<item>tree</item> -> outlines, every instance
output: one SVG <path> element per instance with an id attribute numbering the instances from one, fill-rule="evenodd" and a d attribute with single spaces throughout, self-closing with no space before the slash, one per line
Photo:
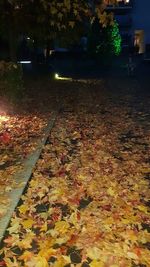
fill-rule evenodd
<path id="1" fill-rule="evenodd" d="M 114 19 L 113 23 L 109 23 L 106 27 L 103 27 L 103 25 L 99 23 L 98 19 L 95 19 L 95 20 L 91 28 L 91 30 L 89 38 L 89 51 L 92 56 L 96 56 L 94 57 L 104 63 L 109 63 L 112 59 L 115 56 L 119 55 L 121 51 L 121 37 L 119 31 L 118 25 L 116 21 Z"/>
<path id="2" fill-rule="evenodd" d="M 98 19 L 102 25 L 106 26 L 110 21 L 110 16 L 113 20 L 112 16 L 108 15 L 104 12 L 105 4 L 105 0 L 66 0 L 0 0 L 0 8 L 1 12 L 0 17 L 0 31 L 3 36 L 9 40 L 9 44 L 10 58 L 12 61 L 16 61 L 16 57 L 17 41 L 20 34 L 23 33 L 27 34 L 34 38 L 37 42 L 41 41 L 49 43 L 49 40 L 58 36 L 68 36 L 68 32 L 71 32 L 72 36 L 77 32 L 77 29 L 82 29 L 82 27 L 85 22 L 91 23 L 96 15 Z M 109 0 L 113 3 L 117 0 Z"/>

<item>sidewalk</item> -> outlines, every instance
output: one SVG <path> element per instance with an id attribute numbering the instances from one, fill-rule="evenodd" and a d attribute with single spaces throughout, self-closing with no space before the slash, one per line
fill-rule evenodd
<path id="1" fill-rule="evenodd" d="M 93 84 L 92 82 L 84 83 L 74 82 L 68 86 L 64 82 L 63 94 L 61 93 L 62 108 L 34 171 L 27 190 L 21 199 L 20 204 L 14 213 L 6 233 L 1 251 L 1 266 L 32 267 L 46 267 L 50 266 L 57 267 L 101 267 L 112 266 L 125 267 L 142 265 L 149 267 L 150 258 L 149 247 L 149 183 L 149 133 L 147 127 L 149 123 L 147 118 L 148 110 L 148 104 L 147 99 L 136 95 L 136 88 L 133 88 L 133 83 L 125 79 L 125 84 L 115 78 Z M 140 125 L 138 121 L 142 116 L 144 123 Z"/>

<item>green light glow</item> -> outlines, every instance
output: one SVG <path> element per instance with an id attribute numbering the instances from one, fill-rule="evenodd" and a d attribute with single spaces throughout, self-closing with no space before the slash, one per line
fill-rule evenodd
<path id="1" fill-rule="evenodd" d="M 113 51 L 115 55 L 119 55 L 121 51 L 121 37 L 119 32 L 118 25 L 115 21 L 113 27 L 112 25 L 111 33 L 113 45 Z"/>

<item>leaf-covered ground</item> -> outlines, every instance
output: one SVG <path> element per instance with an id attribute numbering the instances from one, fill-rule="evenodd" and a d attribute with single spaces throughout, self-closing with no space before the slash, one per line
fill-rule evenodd
<path id="1" fill-rule="evenodd" d="M 14 115 L 10 116 L 0 116 L 1 121 L 0 122 L 0 219 L 7 211 L 6 204 L 9 204 L 8 194 L 14 187 L 19 186 L 19 180 L 17 184 L 13 177 L 22 168 L 23 164 L 23 160 L 27 158 L 30 153 L 36 149 L 36 142 L 41 135 L 42 135 L 42 131 L 45 126 L 47 121 L 43 118 L 36 116 L 29 115 L 23 116 Z"/>
<path id="2" fill-rule="evenodd" d="M 14 213 L 3 242 L 0 266 L 17 267 L 46 267 L 50 266 L 57 267 L 121 267 L 150 266 L 150 215 L 149 210 L 150 198 L 149 184 L 150 172 L 149 143 L 150 139 L 149 130 L 148 97 L 140 96 L 131 88 L 127 90 L 117 89 L 111 84 L 112 92 L 102 84 L 75 83 L 70 85 L 70 91 L 67 87 L 61 94 L 62 107 L 40 158 L 37 163 L 27 189 Z"/>
<path id="3" fill-rule="evenodd" d="M 40 94 L 38 86 L 38 82 L 33 86 L 33 82 L 29 80 L 26 85 L 26 91 L 25 98 L 21 100 L 18 105 L 14 105 L 7 100 L 0 97 L 0 219 L 6 214 L 11 200 L 9 194 L 14 188 L 22 186 L 19 181 L 20 180 L 16 181 L 15 177 L 18 172 L 22 169 L 24 165 L 24 161 L 37 147 L 37 142 L 41 139 L 43 135 L 43 131 L 51 117 L 51 113 L 56 100 L 55 94 Z M 49 86 L 46 87 L 50 90 Z"/>

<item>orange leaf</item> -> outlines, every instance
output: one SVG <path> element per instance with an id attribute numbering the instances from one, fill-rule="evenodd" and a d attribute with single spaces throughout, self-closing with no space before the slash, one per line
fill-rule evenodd
<path id="1" fill-rule="evenodd" d="M 29 251 L 25 251 L 19 258 L 20 260 L 24 260 L 25 261 L 29 260 L 33 257 L 33 253 Z"/>
<path id="2" fill-rule="evenodd" d="M 0 136 L 0 141 L 4 143 L 4 144 L 8 144 L 10 142 L 11 138 L 10 134 L 6 132 L 4 133 Z"/>

